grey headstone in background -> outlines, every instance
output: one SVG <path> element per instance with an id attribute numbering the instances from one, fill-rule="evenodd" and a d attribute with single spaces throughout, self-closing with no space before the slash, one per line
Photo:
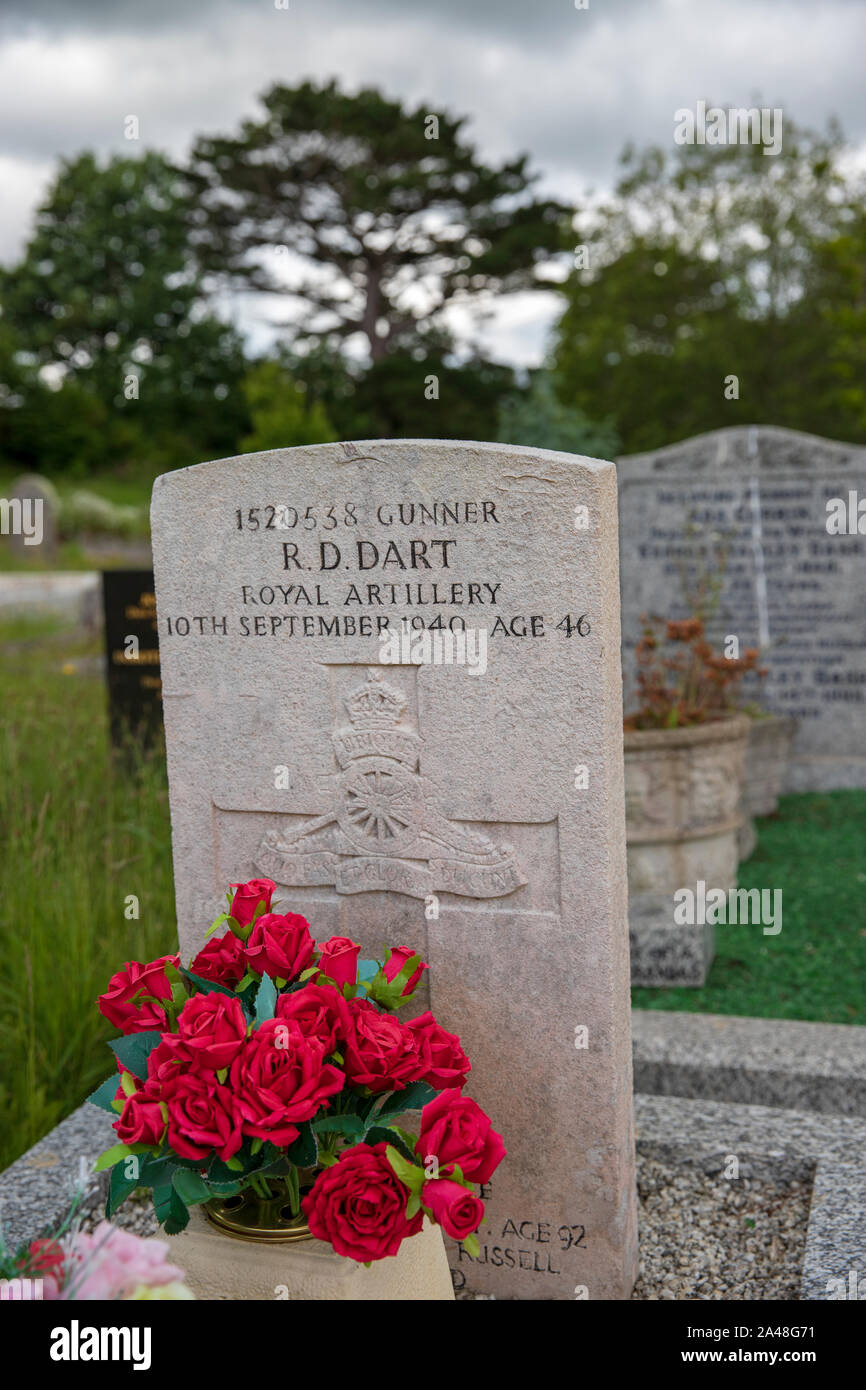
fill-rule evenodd
<path id="1" fill-rule="evenodd" d="M 762 427 L 722 429 L 654 452 L 624 457 L 616 463 L 619 482 L 623 653 L 627 710 L 634 704 L 634 652 L 644 611 L 668 617 L 686 617 L 679 567 L 714 534 L 733 537 L 722 602 L 711 631 L 717 640 L 730 633 L 739 636 L 741 649 L 761 645 L 770 674 L 760 687 L 759 698 L 774 713 L 796 717 L 798 724 L 785 791 L 866 786 L 866 626 L 864 570 L 866 535 L 827 533 L 827 501 L 833 498 L 866 500 L 866 450 L 789 430 Z M 687 536 L 689 521 L 697 523 L 701 534 Z"/>
<path id="2" fill-rule="evenodd" d="M 26 474 L 16 479 L 9 493 L 9 499 L 19 503 L 24 510 L 25 528 L 31 536 L 14 529 L 10 535 L 10 544 L 15 552 L 31 559 L 36 563 L 53 560 L 57 550 L 58 536 L 59 503 L 56 490 L 49 480 L 37 474 Z M 38 517 L 38 530 L 34 529 Z"/>
<path id="3" fill-rule="evenodd" d="M 612 465 L 568 455 L 488 444 L 403 440 L 295 448 L 228 459 L 166 474 L 153 487 L 152 525 L 181 955 L 198 949 L 229 881 L 264 875 L 278 881 L 278 899 L 308 917 L 319 942 L 338 932 L 378 954 L 384 943 L 415 945 L 430 964 L 429 1003 L 443 1026 L 460 1034 L 473 1063 L 469 1089 L 504 1135 L 509 1155 L 492 1180 L 478 1260 L 451 1250 L 455 1284 L 466 1291 L 522 1299 L 627 1298 L 636 1266 L 615 472 Z M 401 621 L 487 630 L 487 673 L 459 665 L 381 665 L 379 632 L 398 631 Z M 576 767 L 588 769 L 588 788 L 577 787 Z"/>

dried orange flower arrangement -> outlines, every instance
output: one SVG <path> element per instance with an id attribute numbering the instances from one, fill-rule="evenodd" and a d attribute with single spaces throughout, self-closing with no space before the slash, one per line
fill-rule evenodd
<path id="1" fill-rule="evenodd" d="M 747 675 L 766 676 L 767 670 L 758 666 L 759 653 L 757 648 L 747 648 L 741 657 L 733 658 L 716 651 L 706 639 L 704 621 L 695 615 L 680 621 L 642 615 L 643 635 L 636 646 L 638 710 L 624 719 L 625 731 L 687 727 L 718 718 L 734 707 L 733 695 L 738 683 Z"/>

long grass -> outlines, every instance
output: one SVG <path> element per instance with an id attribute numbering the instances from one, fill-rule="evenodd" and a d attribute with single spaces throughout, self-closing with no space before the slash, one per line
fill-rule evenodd
<path id="1" fill-rule="evenodd" d="M 0 1115 L 0 1167 L 4 1167 L 68 1113 L 111 1071 L 113 1059 L 104 1042 L 115 1032 L 98 1014 L 94 1002 L 112 973 L 129 959 L 147 960 L 172 948 L 175 936 L 168 804 L 163 754 L 110 753 L 107 736 L 106 695 L 97 646 L 54 624 L 15 623 L 0 626 L 0 846 Z M 132 895 L 138 900 L 138 919 L 129 916 Z"/>

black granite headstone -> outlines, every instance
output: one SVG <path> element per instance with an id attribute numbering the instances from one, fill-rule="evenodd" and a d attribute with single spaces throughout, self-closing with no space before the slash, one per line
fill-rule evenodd
<path id="1" fill-rule="evenodd" d="M 102 573 L 111 740 L 115 744 L 123 743 L 132 733 L 144 743 L 150 743 L 162 731 L 162 690 L 153 573 L 146 570 L 107 570 Z"/>

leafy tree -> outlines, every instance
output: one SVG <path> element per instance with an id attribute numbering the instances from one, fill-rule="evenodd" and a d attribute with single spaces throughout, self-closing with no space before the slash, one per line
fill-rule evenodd
<path id="1" fill-rule="evenodd" d="M 4 321 L 26 341 L 36 364 L 64 383 L 58 397 L 70 412 L 88 396 L 96 414 L 118 425 L 103 435 L 101 465 L 157 450 L 184 462 L 232 449 L 247 419 L 240 385 L 245 366 L 239 336 L 208 312 L 204 289 L 189 242 L 189 190 L 183 179 L 161 155 L 149 152 L 139 159 L 113 157 L 102 167 L 91 153 L 64 162 L 38 214 L 34 232 L 20 264 L 0 274 Z"/>
<path id="2" fill-rule="evenodd" d="M 578 407 L 563 404 L 557 397 L 549 371 L 543 370 L 533 374 L 529 389 L 524 394 L 507 396 L 500 406 L 497 438 L 502 442 L 524 446 L 564 451 L 593 457 L 611 459 L 619 452 L 619 438 L 611 420 L 593 421 Z"/>
<path id="3" fill-rule="evenodd" d="M 523 155 L 494 168 L 483 163 L 462 132 L 464 121 L 420 107 L 410 111 L 371 88 L 349 96 L 331 82 L 320 87 L 308 82 L 294 88 L 276 84 L 263 96 L 264 118 L 244 121 L 239 136 L 207 136 L 196 141 L 190 172 L 197 194 L 192 213 L 196 245 L 206 265 L 266 292 L 290 294 L 295 304 L 295 337 L 339 348 L 355 336 L 376 363 L 443 330 L 443 310 L 487 293 L 503 294 L 542 284 L 543 263 L 562 247 L 563 204 L 531 196 L 534 178 Z M 301 270 L 290 287 L 275 272 L 280 247 Z"/>
<path id="4" fill-rule="evenodd" d="M 627 451 L 647 449 L 723 425 L 760 422 L 862 438 L 862 426 L 845 402 L 831 366 L 841 291 L 840 267 L 831 273 L 824 247 L 844 244 L 860 197 L 856 181 L 842 174 L 843 137 L 833 124 L 824 135 L 799 129 L 789 120 L 779 156 L 764 155 L 761 145 L 687 146 L 624 152 L 624 172 L 612 200 L 580 216 L 575 268 L 565 288 L 568 303 L 556 333 L 555 368 L 558 394 L 595 417 L 614 415 Z"/>
<path id="5" fill-rule="evenodd" d="M 280 362 L 269 360 L 256 363 L 244 377 L 243 390 L 252 423 L 252 432 L 241 441 L 240 452 L 248 452 L 331 441 L 338 438 L 320 402 L 309 398 L 303 383 L 297 383 Z"/>
<path id="6" fill-rule="evenodd" d="M 408 355 L 394 354 L 372 364 L 357 383 L 352 403 L 356 437 L 381 438 L 385 437 L 483 439 L 494 438 L 500 402 L 505 394 L 514 389 L 514 374 L 511 368 L 475 356 L 459 364 L 439 355 L 418 360 Z"/>

